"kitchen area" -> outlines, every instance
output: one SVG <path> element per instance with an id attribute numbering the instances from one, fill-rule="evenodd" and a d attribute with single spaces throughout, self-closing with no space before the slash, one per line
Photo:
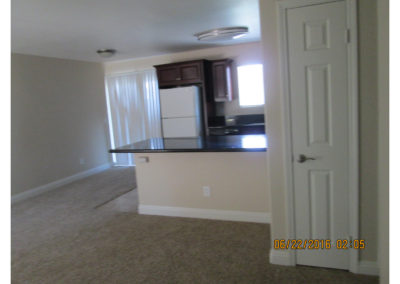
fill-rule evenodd
<path id="1" fill-rule="evenodd" d="M 139 205 L 138 212 L 144 214 L 269 223 L 268 196 L 266 174 L 266 162 L 267 140 L 264 121 L 263 102 L 257 107 L 249 107 L 233 106 L 233 102 L 238 103 L 243 95 L 243 84 L 238 77 L 240 70 L 231 57 L 214 60 L 200 59 L 153 65 L 156 70 L 159 92 L 161 127 L 162 137 L 154 137 L 111 149 L 109 153 L 131 153 L 135 155 Z M 238 114 L 228 114 L 226 110 L 233 107 L 241 108 Z M 239 99 L 239 88 L 242 93 Z"/>
<path id="2" fill-rule="evenodd" d="M 172 108 L 180 102 L 183 108 L 188 103 L 187 109 L 194 109 L 189 101 L 183 101 L 186 97 L 180 87 L 190 86 L 197 89 L 199 98 L 195 98 L 199 113 L 202 118 L 202 132 L 206 135 L 223 135 L 260 134 L 265 133 L 264 128 L 264 114 L 251 115 L 225 116 L 225 104 L 232 102 L 234 94 L 237 96 L 238 85 L 237 74 L 234 61 L 230 59 L 212 60 L 201 60 L 167 64 L 155 66 L 157 72 L 158 82 L 160 89 L 161 111 L 165 119 L 177 115 Z M 187 115 L 182 112 L 182 116 Z M 171 97 L 170 101 L 167 97 Z M 178 114 L 180 110 L 176 110 Z"/>

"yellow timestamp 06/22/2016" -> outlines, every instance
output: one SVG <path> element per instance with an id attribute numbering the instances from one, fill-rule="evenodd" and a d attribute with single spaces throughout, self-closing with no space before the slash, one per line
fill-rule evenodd
<path id="1" fill-rule="evenodd" d="M 361 239 L 350 240 L 344 239 L 338 239 L 334 241 L 327 239 L 307 239 L 303 240 L 299 239 L 274 239 L 274 249 L 293 249 L 297 250 L 312 249 L 339 249 L 343 250 L 350 249 L 361 249 L 359 250 L 365 249 L 366 245 L 365 240 Z"/>

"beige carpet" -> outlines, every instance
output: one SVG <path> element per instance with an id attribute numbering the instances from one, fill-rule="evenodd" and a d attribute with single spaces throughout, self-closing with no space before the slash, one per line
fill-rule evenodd
<path id="1" fill-rule="evenodd" d="M 137 190 L 128 191 L 136 186 L 133 168 L 115 168 L 108 171 L 65 186 L 53 191 L 18 204 L 12 207 L 12 283 L 206 283 L 378 283 L 378 278 L 355 275 L 344 271 L 306 267 L 284 267 L 269 264 L 268 254 L 270 245 L 269 226 L 263 224 L 137 215 L 136 211 L 137 203 Z"/>

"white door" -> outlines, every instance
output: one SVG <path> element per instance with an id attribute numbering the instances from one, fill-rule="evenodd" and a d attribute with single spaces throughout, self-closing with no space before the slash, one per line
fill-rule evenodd
<path id="1" fill-rule="evenodd" d="M 348 184 L 348 87 L 348 79 L 346 29 L 346 5 L 343 1 L 291 9 L 287 11 L 289 80 L 293 150 L 293 171 L 295 210 L 295 229 L 296 239 L 307 240 L 331 240 L 332 249 L 308 249 L 296 250 L 297 264 L 345 269 L 349 269 L 349 250 L 336 249 L 336 239 L 349 239 Z"/>
<path id="2" fill-rule="evenodd" d="M 162 118 L 167 118 L 188 117 L 199 116 L 199 92 L 198 87 L 194 86 L 184 87 L 168 89 L 161 89 L 160 94 L 161 112 Z"/>

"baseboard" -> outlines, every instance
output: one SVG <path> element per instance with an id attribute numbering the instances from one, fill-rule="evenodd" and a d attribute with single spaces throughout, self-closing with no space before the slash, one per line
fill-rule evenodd
<path id="1" fill-rule="evenodd" d="M 270 263 L 272 264 L 288 266 L 294 266 L 293 258 L 290 251 L 286 250 L 279 250 L 271 249 L 270 252 Z"/>
<path id="2" fill-rule="evenodd" d="M 371 275 L 375 276 L 379 276 L 379 269 L 378 262 L 376 261 L 359 261 L 357 274 Z"/>
<path id="3" fill-rule="evenodd" d="M 153 206 L 152 205 L 139 205 L 138 210 L 139 214 L 150 215 L 157 215 L 166 216 L 181 217 L 194 218 L 209 219 L 231 221 L 255 222 L 260 223 L 270 223 L 271 221 L 270 213 L 257 212 L 237 211 L 220 210 L 210 209 L 187 208 L 181 207 Z"/>
<path id="4" fill-rule="evenodd" d="M 53 182 L 34 188 L 28 190 L 18 194 L 11 196 L 11 203 L 14 204 L 28 199 L 34 197 L 62 186 L 80 179 L 99 173 L 110 168 L 112 166 L 109 164 L 105 164 L 98 167 L 87 170 L 73 175 Z"/>

